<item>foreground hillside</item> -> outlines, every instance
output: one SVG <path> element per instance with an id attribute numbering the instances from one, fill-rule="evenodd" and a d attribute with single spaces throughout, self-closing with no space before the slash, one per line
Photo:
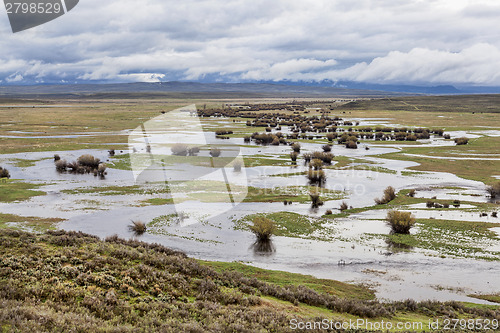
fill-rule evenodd
<path id="1" fill-rule="evenodd" d="M 446 318 L 500 318 L 500 308 L 480 306 L 472 307 L 457 303 L 416 302 L 410 301 L 386 304 L 368 300 L 372 295 L 364 288 L 292 274 L 265 271 L 238 264 L 223 264 L 201 262 L 188 258 L 183 254 L 158 245 L 152 245 L 135 241 L 126 241 L 113 237 L 102 241 L 90 235 L 60 231 L 39 235 L 10 230 L 0 230 L 0 325 L 2 331 L 43 332 L 127 332 L 131 331 L 150 332 L 281 332 L 294 331 L 291 322 L 331 320 L 335 322 L 363 319 L 373 323 L 384 321 L 428 323 L 429 319 Z M 308 284 L 307 288 L 296 284 Z M 358 333 L 364 330 L 350 330 Z M 285 281 L 278 280 L 281 275 Z"/>

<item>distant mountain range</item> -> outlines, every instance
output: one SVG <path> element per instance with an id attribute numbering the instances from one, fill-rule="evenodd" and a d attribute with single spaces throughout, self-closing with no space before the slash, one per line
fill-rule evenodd
<path id="1" fill-rule="evenodd" d="M 466 87 L 458 88 L 451 86 L 424 87 L 403 85 L 384 85 L 348 82 L 322 82 L 318 83 L 296 82 L 288 82 L 272 83 L 268 82 L 248 83 L 212 83 L 190 82 L 162 82 L 160 83 L 133 83 L 111 84 L 80 84 L 46 85 L 0 86 L 0 97 L 31 98 L 63 97 L 74 98 L 139 98 L 145 95 L 149 97 L 210 98 L 245 98 L 272 97 L 303 98 L 307 97 L 314 98 L 329 98 L 403 96 L 421 94 L 438 95 L 480 93 L 500 93 L 500 88 L 490 87 Z"/>

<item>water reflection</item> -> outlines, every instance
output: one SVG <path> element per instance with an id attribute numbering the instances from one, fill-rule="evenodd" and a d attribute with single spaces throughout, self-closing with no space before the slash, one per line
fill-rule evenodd
<path id="1" fill-rule="evenodd" d="M 276 249 L 272 241 L 273 240 L 267 239 L 269 240 L 257 240 L 251 247 L 253 250 L 255 255 L 262 256 L 269 256 L 273 255 L 276 251 Z"/>

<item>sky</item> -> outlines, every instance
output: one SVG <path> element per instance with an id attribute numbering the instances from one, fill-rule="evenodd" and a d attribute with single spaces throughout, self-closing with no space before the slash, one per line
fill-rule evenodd
<path id="1" fill-rule="evenodd" d="M 500 1 L 493 0 L 183 0 L 80 0 L 79 4 L 64 16 L 36 28 L 13 34 L 4 7 L 0 11 L 0 85 L 13 84 L 150 82 L 185 80 L 219 82 L 287 81 L 351 81 L 383 84 L 500 86 Z"/>

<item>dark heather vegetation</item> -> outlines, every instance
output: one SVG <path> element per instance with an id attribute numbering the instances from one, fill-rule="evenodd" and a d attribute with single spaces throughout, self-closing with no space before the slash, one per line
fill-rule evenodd
<path id="1" fill-rule="evenodd" d="M 6 332 L 222 332 L 292 332 L 289 320 L 320 321 L 326 316 L 333 321 L 356 317 L 390 320 L 396 316 L 411 313 L 418 316 L 500 319 L 500 310 L 486 307 L 470 307 L 457 302 L 415 302 L 411 300 L 391 303 L 382 303 L 351 298 L 341 298 L 298 285 L 279 285 L 231 270 L 217 270 L 190 258 L 184 254 L 159 245 L 110 237 L 103 241 L 94 236 L 72 232 L 56 231 L 38 235 L 12 230 L 0 230 L 0 328 Z M 320 311 L 313 315 L 307 314 L 312 306 Z"/>
<path id="2" fill-rule="evenodd" d="M 396 194 L 395 190 L 391 185 L 384 190 L 384 193 L 382 197 L 380 198 L 376 198 L 375 200 L 376 204 L 386 204 L 395 199 L 396 198 Z"/>
<path id="3" fill-rule="evenodd" d="M 0 167 L 0 178 L 10 178 L 10 172 L 6 169 L 2 167 Z"/>
<path id="4" fill-rule="evenodd" d="M 391 232 L 397 234 L 409 234 L 411 229 L 414 225 L 416 221 L 414 216 L 409 212 L 404 212 L 392 210 L 387 213 L 386 221 L 391 228 Z"/>

